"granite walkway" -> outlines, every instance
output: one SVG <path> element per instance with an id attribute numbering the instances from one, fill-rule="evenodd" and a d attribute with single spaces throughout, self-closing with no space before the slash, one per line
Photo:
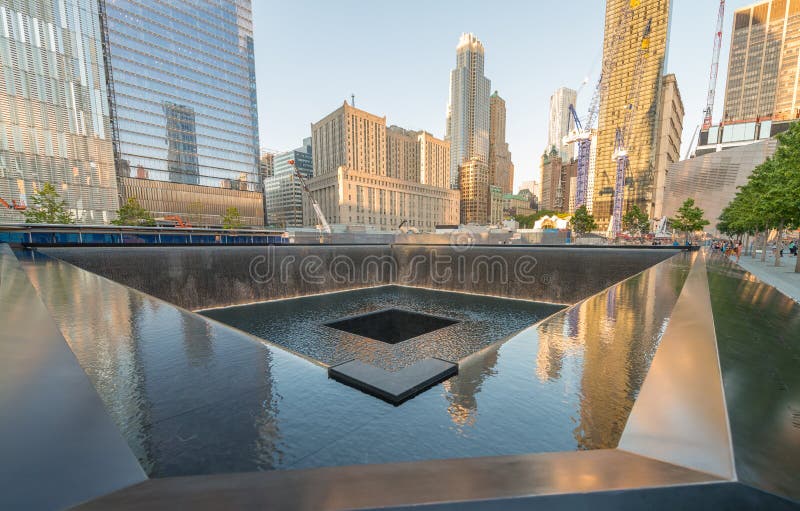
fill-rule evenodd
<path id="1" fill-rule="evenodd" d="M 797 259 L 789 254 L 787 249 L 779 267 L 774 267 L 774 258 L 771 254 L 767 254 L 766 262 L 761 262 L 759 253 L 755 260 L 750 256 L 743 256 L 740 258 L 739 265 L 746 270 L 762 281 L 771 285 L 800 303 L 800 273 L 795 273 L 794 270 Z"/>

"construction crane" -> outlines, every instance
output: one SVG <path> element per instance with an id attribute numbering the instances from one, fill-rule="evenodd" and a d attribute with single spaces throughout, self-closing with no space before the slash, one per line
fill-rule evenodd
<path id="1" fill-rule="evenodd" d="M 616 64 L 616 59 L 619 48 L 627 30 L 635 8 L 639 6 L 641 0 L 629 0 L 624 6 L 620 18 L 612 33 L 607 50 L 604 54 L 602 62 L 601 73 L 592 96 L 586 118 L 581 122 L 573 104 L 568 106 L 575 127 L 563 139 L 564 145 L 577 142 L 578 146 L 575 205 L 576 209 L 586 204 L 587 199 L 592 133 L 594 123 L 598 116 L 600 104 L 608 88 L 608 80 Z"/>
<path id="2" fill-rule="evenodd" d="M 710 128 L 712 124 L 712 116 L 716 90 L 720 55 L 722 42 L 722 36 L 725 8 L 725 0 L 720 0 L 716 30 L 714 40 L 714 45 L 711 68 L 710 70 L 708 91 L 706 105 L 704 110 L 703 125 L 703 130 Z"/>
<path id="3" fill-rule="evenodd" d="M 19 211 L 23 211 L 27 209 L 27 206 L 23 203 L 12 199 L 12 204 L 10 204 L 6 201 L 0 197 L 0 205 L 1 205 L 7 208 Z"/>
<path id="4" fill-rule="evenodd" d="M 313 208 L 321 227 L 321 230 L 327 234 L 333 233 L 317 201 L 313 197 L 302 175 L 297 168 L 295 164 L 295 160 L 292 159 L 287 162 L 293 167 L 295 174 L 300 181 L 302 187 L 311 202 Z"/>
<path id="5" fill-rule="evenodd" d="M 170 215 L 164 217 L 163 220 L 169 222 L 174 222 L 174 226 L 178 228 L 190 228 L 193 226 L 189 222 L 185 221 L 178 215 Z"/>
<path id="6" fill-rule="evenodd" d="M 642 34 L 637 61 L 635 65 L 633 77 L 634 81 L 631 87 L 623 125 L 615 130 L 615 149 L 611 156 L 616 163 L 616 171 L 612 215 L 608 230 L 610 237 L 615 237 L 621 230 L 621 225 L 625 180 L 629 164 L 628 148 L 639 100 L 644 63 L 649 52 L 649 45 L 652 19 L 648 19 Z"/>

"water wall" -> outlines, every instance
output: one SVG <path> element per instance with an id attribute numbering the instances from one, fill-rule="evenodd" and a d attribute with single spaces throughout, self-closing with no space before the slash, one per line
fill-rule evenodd
<path id="1" fill-rule="evenodd" d="M 224 306 L 391 284 L 455 291 L 566 304 L 572 304 L 676 254 L 677 250 L 487 246 L 441 246 L 427 245 L 333 246 L 310 246 L 230 247 L 111 247 L 41 248 L 40 252 L 191 310 Z"/>

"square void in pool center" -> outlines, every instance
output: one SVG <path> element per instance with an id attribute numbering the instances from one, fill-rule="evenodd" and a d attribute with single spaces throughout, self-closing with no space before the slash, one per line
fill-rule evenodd
<path id="1" fill-rule="evenodd" d="M 436 358 L 456 362 L 490 345 L 503 340 L 563 308 L 559 305 L 398 286 L 383 286 L 357 290 L 266 302 L 236 307 L 203 311 L 202 314 L 330 366 L 356 360 L 391 371 L 396 371 L 428 358 Z"/>
<path id="2" fill-rule="evenodd" d="M 456 324 L 458 320 L 394 308 L 360 315 L 325 324 L 332 328 L 391 344 L 395 344 Z"/>

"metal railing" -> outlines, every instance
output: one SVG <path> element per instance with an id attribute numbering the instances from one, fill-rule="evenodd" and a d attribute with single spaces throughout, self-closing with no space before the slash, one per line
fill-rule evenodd
<path id="1" fill-rule="evenodd" d="M 276 231 L 241 229 L 237 230 L 192 228 L 158 227 L 123 227 L 100 225 L 24 224 L 0 225 L 0 243 L 26 247 L 49 246 L 119 246 L 164 245 L 169 246 L 192 245 L 282 245 L 291 242 L 281 231 Z"/>

